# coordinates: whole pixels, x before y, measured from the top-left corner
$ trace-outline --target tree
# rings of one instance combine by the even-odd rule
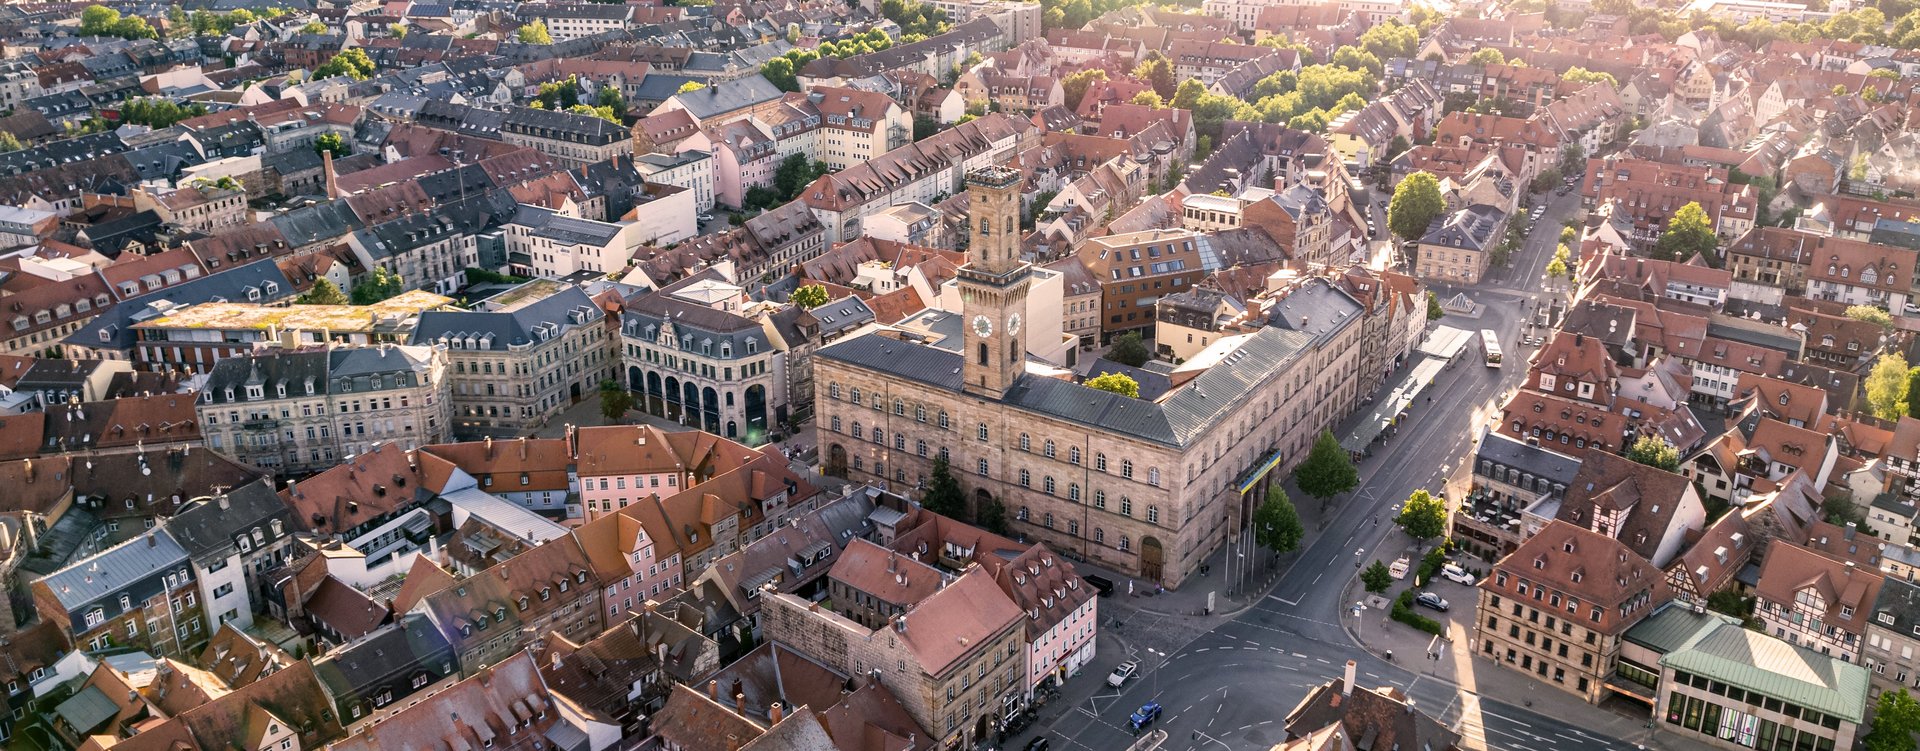
[[[1884,329],[1891,329],[1894,323],[1888,312],[1881,308],[1869,305],[1851,305],[1845,311],[1845,315],[1849,318],[1874,324]]]
[[[308,35],[318,35],[326,33],[327,27],[322,23],[318,21],[312,21],[304,25],[300,28],[298,33]]]
[[[1379,57],[1362,48],[1349,45],[1337,48],[1329,62],[1334,66],[1357,72],[1366,72],[1377,78],[1384,73],[1384,66]]]
[[[798,287],[789,297],[791,303],[803,309],[810,310],[829,303],[829,295],[825,287],[819,284],[809,284]]]
[[[1908,376],[1908,392],[1910,396],[1920,392],[1920,366],[1910,370]],[[1908,416],[1920,419],[1920,400],[1909,398]]]
[[[1276,484],[1269,487],[1263,502],[1255,511],[1252,521],[1255,540],[1259,545],[1279,554],[1291,552],[1298,549],[1303,539],[1305,530],[1295,507],[1284,490]]]
[[[1427,317],[1429,321],[1437,320],[1445,315],[1444,310],[1439,302],[1437,294],[1429,289],[1426,293],[1427,305]]]
[[[1573,66],[1562,76],[1563,80],[1576,83],[1603,83],[1617,88],[1618,84],[1617,79],[1611,73],[1592,71],[1579,66]]]
[[[1908,400],[1909,368],[1902,356],[1890,353],[1879,358],[1867,376],[1866,389],[1871,412],[1882,419],[1897,420],[1900,416],[1908,413]]]
[[[1437,178],[1429,172],[1419,171],[1410,175],[1397,186],[1389,204],[1388,223],[1391,233],[1405,241],[1414,241],[1425,235],[1432,222],[1444,212],[1445,204],[1441,195]]]
[[[1504,65],[1506,61],[1504,54],[1496,48],[1482,47],[1468,56],[1466,63],[1483,66],[1492,65]]]
[[[965,510],[964,493],[957,479],[952,473],[947,459],[943,456],[938,456],[934,461],[927,489],[922,494],[921,505],[929,511],[953,518],[960,518]]]
[[[1361,577],[1362,582],[1368,592],[1378,594],[1383,593],[1392,586],[1394,579],[1390,570],[1383,562],[1376,560],[1362,572]]]
[[[1165,106],[1163,98],[1157,92],[1150,90],[1143,90],[1136,93],[1130,102],[1132,104],[1145,106],[1158,109]]]
[[[706,88],[705,84],[698,81],[688,81],[680,86],[676,93],[683,94],[700,90]]]
[[[792,59],[785,57],[776,57],[763,64],[761,74],[782,91],[791,92],[799,92],[799,87],[796,75],[796,67]]]
[[[307,292],[296,298],[295,302],[299,304],[320,305],[346,305],[350,302],[345,294],[331,281],[325,278],[318,278]]]
[[[313,71],[311,79],[315,80],[344,75],[356,80],[367,80],[378,68],[361,48],[348,48],[335,55]]]
[[[635,399],[631,391],[615,380],[605,379],[599,385],[601,414],[610,423],[619,423],[628,411],[635,407]]]
[[[1676,261],[1686,261],[1697,255],[1704,255],[1710,260],[1718,242],[1707,215],[1698,202],[1689,202],[1676,211],[1652,251],[1653,258]]]
[[[24,146],[17,136],[10,132],[4,131],[0,131],[0,153],[4,153],[21,150]]]
[[[1882,692],[1878,699],[1872,729],[1862,740],[1865,751],[1915,751],[1914,733],[1920,732],[1920,704],[1903,688]]]
[[[1087,97],[1087,88],[1091,88],[1093,81],[1106,81],[1106,71],[1097,67],[1090,67],[1084,71],[1073,71],[1064,79],[1060,79],[1060,90],[1066,94],[1066,106],[1070,109],[1079,109],[1079,102]]]
[[[774,180],[774,187],[784,201],[798,196],[804,188],[818,177],[813,168],[812,164],[804,153],[795,153],[782,160],[776,169]]]
[[[1341,446],[1330,430],[1323,430],[1312,446],[1308,455],[1294,471],[1294,480],[1302,491],[1324,503],[1330,498],[1353,489],[1358,485],[1358,472],[1348,451]]]
[[[585,104],[577,104],[570,107],[565,110],[570,113],[579,114],[600,118],[616,124],[624,124],[619,114],[612,107],[596,106]]]
[[[623,115],[628,112],[628,104],[620,90],[612,86],[604,86],[597,91],[595,98],[595,105]]]
[[[1172,99],[1176,92],[1178,83],[1175,78],[1173,67],[1170,59],[1163,53],[1157,50],[1148,51],[1134,70],[1134,77],[1150,84],[1155,92],[1165,99]]]
[[[391,37],[398,39],[403,39],[407,36],[408,27],[400,23],[394,23],[389,25],[388,29]]]
[[[1117,394],[1131,398],[1139,399],[1139,384],[1134,378],[1122,373],[1103,372],[1098,376],[1088,379],[1083,383],[1088,387]]]
[[[350,152],[350,148],[341,134],[337,133],[324,133],[315,139],[313,147],[316,152],[321,154],[330,153],[337,159],[347,156]]]
[[[537,20],[531,24],[523,25],[516,30],[516,37],[517,41],[524,44],[551,45],[553,41],[547,27],[543,21]]]
[[[1006,510],[1004,504],[997,499],[990,497],[983,497],[975,511],[973,522],[977,526],[1003,536],[1009,533],[1006,518]]]
[[[1381,60],[1393,58],[1408,58],[1413,56],[1419,44],[1420,37],[1424,32],[1395,19],[1371,27],[1359,37],[1360,46]]]
[[[1678,472],[1680,463],[1680,456],[1677,448],[1659,436],[1643,435],[1630,444],[1625,455],[1630,460],[1644,465],[1651,466],[1671,472]]]
[[[1178,84],[1174,95],[1167,104],[1174,108],[1192,110],[1196,108],[1208,93],[1207,86],[1198,79],[1185,79]]]
[[[1446,530],[1447,509],[1444,501],[1431,495],[1424,488],[1413,492],[1395,521],[1411,538],[1423,544],[1427,540],[1443,536]]]
[[[1135,367],[1144,366],[1152,357],[1151,353],[1144,344],[1141,334],[1136,331],[1129,331],[1114,340],[1105,358],[1124,365]]]
[[[367,279],[354,287],[351,294],[351,302],[356,305],[369,305],[392,297],[403,291],[402,280],[400,276],[389,271],[383,267],[376,267]]]

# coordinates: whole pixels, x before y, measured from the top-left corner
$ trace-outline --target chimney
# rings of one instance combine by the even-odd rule
[[[1857,531],[1857,523],[1850,521],[1846,523],[1845,539],[1851,542],[1854,538]]]
[[[734,694],[734,707],[736,711],[743,711],[744,707],[744,700],[745,696],[743,692]]]
[[[528,439],[524,436],[518,437],[519,451],[519,456],[521,460],[526,461],[528,454]]]
[[[780,723],[783,717],[783,708],[781,702],[773,702],[769,708],[769,726],[776,725]]]
[[[718,684],[717,680],[709,680],[708,690],[709,698],[717,702],[718,696]]]
[[[148,548],[152,548],[157,547],[157,540],[154,534],[150,533],[145,536]]]
[[[493,459],[493,438],[490,436],[486,436],[483,441],[484,449],[484,456],[488,459]]]
[[[340,194],[331,150],[322,152],[325,195],[330,199],[338,199]]]
[[[1348,660],[1345,667],[1344,681],[1342,687],[1342,695],[1350,696],[1353,690],[1356,681],[1357,663],[1353,660]]]

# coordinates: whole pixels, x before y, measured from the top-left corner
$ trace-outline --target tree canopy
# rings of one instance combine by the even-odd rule
[[[1871,731],[1861,740],[1865,751],[1913,751],[1916,747],[1914,736],[1920,729],[1920,704],[1902,687],[1893,690],[1883,691],[1878,698]]]
[[[1502,65],[1506,63],[1505,55],[1499,49],[1487,47],[1481,47],[1466,58],[1468,63],[1482,66],[1489,65]]]
[[[1395,521],[1412,539],[1422,542],[1443,536],[1446,530],[1447,507],[1444,501],[1431,495],[1423,488],[1412,493]]]
[[[1851,305],[1845,311],[1845,315],[1849,318],[1856,320],[1875,324],[1884,329],[1890,329],[1894,324],[1891,315],[1885,310],[1876,306],[1866,305]]]
[[[791,303],[803,309],[811,310],[829,302],[829,295],[825,287],[819,284],[809,284],[798,287],[788,298]]]
[[[631,391],[615,380],[608,379],[602,381],[599,388],[601,414],[609,423],[618,423],[624,418],[625,414],[635,406],[635,399]]]
[[[1377,594],[1383,593],[1392,586],[1394,580],[1391,571],[1383,562],[1377,560],[1361,572],[1361,581],[1368,592]]]
[[[553,41],[548,29],[543,21],[537,20],[532,23],[519,27],[516,31],[516,40],[522,44],[551,45]]]
[[[347,156],[350,152],[350,148],[343,136],[338,133],[324,133],[315,139],[313,147],[317,153],[331,153],[335,159]]]
[[[1897,354],[1890,353],[1881,355],[1867,376],[1865,387],[1871,412],[1877,417],[1888,420],[1897,420],[1900,416],[1908,413],[1909,368],[1904,358]]]
[[[1256,543],[1276,553],[1284,554],[1298,549],[1304,537],[1305,530],[1295,507],[1286,493],[1278,484],[1270,486],[1262,503],[1255,511],[1252,521]]]
[[[1323,500],[1354,489],[1358,484],[1358,472],[1348,451],[1341,446],[1330,430],[1323,430],[1312,446],[1307,457],[1294,470],[1294,479],[1299,488],[1310,496]]]
[[[1139,367],[1144,365],[1153,357],[1145,345],[1142,336],[1136,331],[1129,331],[1116,338],[1105,358],[1115,362],[1133,367]]]
[[[120,118],[123,123],[144,125],[157,129],[168,128],[182,120],[206,114],[207,110],[204,105],[196,103],[183,107],[171,100],[155,97],[142,97],[129,100],[120,106]]]
[[[1388,208],[1388,225],[1391,232],[1404,241],[1415,241],[1425,235],[1430,224],[1445,211],[1445,204],[1441,195],[1437,178],[1429,172],[1419,171],[1408,176],[1396,186]]]
[[[368,79],[377,70],[377,66],[362,49],[356,47],[343,50],[315,69],[312,73],[312,79],[317,80],[344,75],[356,81]]]
[[[1152,86],[1153,90],[1164,99],[1172,99],[1175,95],[1178,86],[1171,61],[1165,54],[1157,50],[1152,50],[1142,57],[1134,71],[1134,76]]]
[[[921,505],[930,511],[953,518],[962,518],[965,510],[964,492],[957,479],[952,473],[948,461],[943,455],[935,458],[927,488],[921,497]]]
[[[298,304],[327,305],[346,305],[350,302],[346,295],[331,281],[325,278],[315,279],[313,286],[294,301]]]
[[[158,34],[144,18],[137,16],[124,16],[118,11],[103,5],[92,5],[82,11],[79,32],[82,36],[107,36],[128,39],[150,39],[157,38]]]
[[[1677,448],[1659,436],[1643,435],[1634,440],[1629,446],[1625,456],[1630,460],[1644,465],[1651,466],[1671,472],[1679,472],[1681,458]]]
[[[367,279],[354,287],[351,294],[351,303],[357,305],[369,305],[392,297],[404,291],[402,278],[382,267],[376,266]]]
[[[1139,384],[1135,379],[1125,374],[1104,372],[1098,376],[1088,379],[1083,383],[1088,387],[1117,394],[1131,398],[1139,399]]]
[[[1711,260],[1718,243],[1708,216],[1698,202],[1689,202],[1676,211],[1652,251],[1653,258],[1685,262],[1697,255],[1702,255]]]

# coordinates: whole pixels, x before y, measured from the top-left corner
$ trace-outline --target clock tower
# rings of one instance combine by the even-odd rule
[[[963,302],[964,328],[964,390],[970,394],[998,399],[1024,371],[1023,320],[1031,277],[1030,268],[1020,257],[1021,174],[1016,170],[991,166],[970,173],[966,179],[970,200],[971,231],[967,264],[959,269],[957,281]]]

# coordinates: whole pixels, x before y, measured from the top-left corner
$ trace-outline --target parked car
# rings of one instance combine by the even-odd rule
[[[1139,664],[1135,661],[1124,661],[1107,677],[1107,684],[1112,687],[1119,688],[1138,674]]]
[[[1050,740],[1046,737],[1037,737],[1030,741],[1025,747],[1024,751],[1049,751],[1050,747]]]
[[[1440,612],[1447,612],[1449,608],[1449,603],[1443,597],[1431,592],[1420,592],[1414,600],[1418,605],[1430,608]]]
[[[1160,704],[1150,701],[1142,706],[1129,717],[1131,728],[1137,731],[1141,730],[1150,725],[1162,714],[1162,708]]]
[[[1462,567],[1454,563],[1447,563],[1442,568],[1440,574],[1446,579],[1469,586],[1477,585],[1477,579]]]

